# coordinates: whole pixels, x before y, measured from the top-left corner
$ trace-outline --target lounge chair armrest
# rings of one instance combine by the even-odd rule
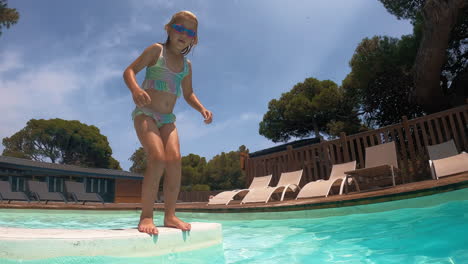
[[[26,196],[26,193],[22,192],[22,193],[27,201],[29,204],[30,202],[30,200],[27,194]]]
[[[61,196],[65,203],[69,202],[68,201],[65,196],[66,195],[64,195],[61,193],[58,194]]]
[[[104,204],[104,199],[102,197],[99,193],[96,193],[97,197],[100,199],[103,204]]]
[[[285,189],[284,187],[285,190],[291,187],[293,187],[299,190],[302,189],[298,186],[300,185],[294,184],[289,184],[285,185]]]
[[[284,199],[285,194],[288,188],[293,187],[295,187],[295,189],[291,188],[291,190],[295,191],[299,190],[299,192],[301,188],[296,184],[287,184],[289,185],[285,185],[283,191],[282,190],[281,200],[279,201],[283,201]]]
[[[75,193],[73,192],[71,193],[69,193],[74,201],[77,203],[78,201],[78,199]]]
[[[432,178],[435,180],[437,180],[437,177],[435,171],[434,164],[433,160],[430,160],[428,161],[431,174]]]

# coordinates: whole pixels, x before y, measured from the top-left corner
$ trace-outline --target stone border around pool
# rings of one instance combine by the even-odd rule
[[[222,243],[222,231],[221,224],[211,223],[192,223],[192,231],[184,232],[174,228],[159,227],[159,235],[153,236],[139,232],[135,229],[109,230],[84,230],[62,229],[36,229],[8,228],[0,227],[0,259],[23,260],[28,260],[72,256],[101,256],[124,257],[145,257],[158,256],[172,253],[190,251],[209,247]]]

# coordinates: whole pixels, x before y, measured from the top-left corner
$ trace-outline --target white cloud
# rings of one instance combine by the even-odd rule
[[[170,9],[174,8],[175,4],[175,2],[174,1],[160,0],[136,0],[130,2],[132,7],[136,10],[148,10],[146,9],[155,10],[159,10]]]
[[[254,113],[241,113],[241,114],[224,120],[218,121],[217,117],[214,116],[212,124],[206,125],[203,121],[202,116],[198,112],[194,111],[184,111],[176,114],[177,118],[177,125],[181,139],[185,141],[194,140],[199,139],[206,136],[219,136],[225,134],[229,131],[233,131],[239,129],[239,127],[244,126],[248,123],[258,123],[261,119],[261,115]]]
[[[263,117],[262,115],[257,113],[253,113],[249,112],[250,113],[245,113],[241,114],[240,119],[243,120],[248,121],[246,120],[251,120],[260,122],[261,121]]]
[[[72,92],[78,89],[80,80],[79,75],[72,70],[52,64],[48,64],[36,69],[32,69],[24,67],[17,67],[21,70],[14,74],[15,78],[10,80],[6,79],[6,74],[0,75],[0,90],[2,94],[0,98],[0,110],[11,110],[18,108],[32,110],[37,110],[52,105],[61,107],[65,105],[65,97]],[[20,60],[17,65],[25,65]],[[4,59],[0,56],[0,60]]]
[[[2,58],[0,61],[0,74],[1,74],[8,71],[24,67],[24,65],[22,62],[21,54],[17,52],[13,51],[8,51],[10,52],[3,51],[5,52],[0,53],[0,58]]]
[[[114,148],[114,156],[125,163],[134,149],[122,148],[120,143],[128,141],[138,143],[132,127],[130,115],[132,104],[130,93],[120,96],[116,94],[122,94],[122,88],[126,89],[122,79],[123,70],[122,61],[127,61],[129,53],[133,60],[141,53],[133,48],[129,50],[128,45],[136,35],[150,31],[154,28],[146,22],[151,20],[141,18],[135,13],[127,23],[117,23],[104,32],[95,32],[92,18],[86,21],[82,32],[75,35],[73,39],[55,43],[54,48],[65,49],[67,43],[74,42],[83,48],[74,50],[68,55],[63,55],[59,58],[50,57],[49,60],[33,64],[25,61],[22,50],[28,50],[28,42],[18,46],[16,50],[0,53],[0,112],[4,113],[0,121],[0,138],[8,137],[23,128],[31,118],[58,118],[78,120],[89,125],[95,125],[99,127],[102,134],[106,135],[110,143]],[[118,87],[108,87],[116,83]],[[0,153],[4,147],[0,146]]]
[[[8,137],[23,128],[28,120],[32,118],[50,118],[54,117],[69,118],[73,118],[73,111],[69,104],[69,96],[80,87],[80,79],[78,74],[72,70],[59,65],[63,65],[63,63],[53,63],[44,65],[38,68],[29,68],[25,67],[26,63],[22,59],[22,54],[16,50],[11,53],[6,53],[0,54],[0,61],[5,61],[15,57],[13,65],[5,68],[9,68],[8,72],[0,72],[0,113],[3,113],[0,123],[0,138]],[[1,145],[0,150],[4,150]]]
[[[123,70],[117,61],[126,55],[120,39],[128,39],[137,27],[136,23],[130,23],[125,27],[115,26],[107,32],[92,37],[91,26],[85,27],[84,33],[75,39],[86,42],[94,39],[85,49],[78,50],[68,56],[64,56],[33,64],[25,61],[21,48],[27,50],[26,46],[6,52],[0,53],[0,112],[4,114],[0,120],[0,138],[8,137],[23,128],[28,120],[32,118],[51,118],[76,119],[88,124],[93,124],[102,127],[109,125],[120,126],[122,114],[118,113],[127,110],[121,105],[130,105],[131,96],[118,97],[109,95],[109,91],[116,93],[108,85],[116,80],[120,81],[123,88],[122,74]],[[121,138],[117,129],[110,138],[114,136]],[[118,35],[110,42],[108,36]],[[0,153],[4,147],[0,146]],[[129,117],[130,113],[124,113]],[[64,41],[61,45],[66,45]]]

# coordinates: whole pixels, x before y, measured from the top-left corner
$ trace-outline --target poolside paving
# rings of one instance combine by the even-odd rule
[[[219,213],[260,212],[290,211],[312,209],[333,208],[376,203],[405,199],[435,194],[459,189],[468,188],[468,172],[450,177],[442,178],[438,180],[428,180],[399,185],[392,187],[368,191],[358,192],[354,192],[342,195],[333,195],[328,197],[314,198],[295,200],[292,197],[284,201],[271,201],[267,203],[240,204],[240,201],[234,201],[227,205],[212,205],[208,206],[206,202],[189,202],[177,204],[177,211],[182,212],[208,212]],[[18,201],[13,201],[9,203],[4,202],[0,203],[0,208],[35,209],[75,209],[106,210],[141,210],[140,203],[88,203],[84,205],[71,203],[66,204],[62,202],[50,202],[46,204],[33,201],[29,203]],[[155,203],[154,210],[163,210],[164,205],[160,203]]]
[[[78,229],[38,229],[20,228],[0,227],[0,263],[2,259],[21,260],[31,260],[70,256],[98,256],[145,257],[156,256],[211,247],[222,243],[222,231],[221,224],[213,223],[192,223],[192,230],[187,232],[173,228],[159,227],[159,235],[153,236],[139,232],[135,229],[120,229],[100,230]]]

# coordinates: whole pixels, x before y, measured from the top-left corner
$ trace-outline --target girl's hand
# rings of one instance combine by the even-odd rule
[[[204,121],[206,124],[210,124],[212,122],[212,118],[213,118],[212,112],[211,112],[208,110],[204,108],[201,112],[202,116],[204,117]]]
[[[133,93],[132,92],[133,99],[135,103],[138,107],[142,107],[151,103],[151,99],[149,95],[142,89],[138,89],[138,90]]]

